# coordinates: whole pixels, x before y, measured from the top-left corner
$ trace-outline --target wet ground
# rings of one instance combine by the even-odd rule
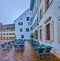
[[[51,57],[52,58],[46,58],[42,59],[38,58],[37,53],[33,48],[33,46],[28,42],[30,41],[25,41],[25,44],[24,51],[19,52],[15,52],[14,49],[14,47],[11,48],[6,51],[2,51],[0,48],[0,61],[52,61],[55,60]]]

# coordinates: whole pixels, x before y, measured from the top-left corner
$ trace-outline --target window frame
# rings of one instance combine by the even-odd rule
[[[21,25],[22,27],[23,23],[24,22],[18,22],[19,27]]]
[[[20,30],[21,33],[23,31],[21,27]]]
[[[29,28],[26,28],[26,32],[29,32]]]
[[[26,20],[29,21],[29,17],[26,17]]]
[[[42,29],[40,27],[40,40],[42,40]]]
[[[21,38],[24,38],[24,35],[21,35]]]
[[[49,16],[45,22],[45,38],[46,42],[51,43],[52,41],[51,42],[51,37],[50,35],[50,40],[47,40],[47,35],[46,26],[51,23],[51,19],[53,18],[50,17]],[[51,32],[50,33],[51,35]]]

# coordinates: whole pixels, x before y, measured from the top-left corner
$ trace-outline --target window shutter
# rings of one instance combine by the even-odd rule
[[[52,20],[50,23],[50,41],[53,41],[54,39],[54,22]]]

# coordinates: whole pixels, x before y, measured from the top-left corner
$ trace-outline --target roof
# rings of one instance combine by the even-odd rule
[[[28,11],[31,10],[29,8],[27,9],[15,20],[13,21],[15,22],[20,18]]]
[[[15,28],[15,24],[6,24],[8,25],[4,25],[0,26],[0,29],[8,29],[6,28],[10,29]]]

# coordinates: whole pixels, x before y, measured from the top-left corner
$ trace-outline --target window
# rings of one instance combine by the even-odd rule
[[[22,32],[22,28],[20,28],[20,32]]]
[[[42,29],[40,29],[40,38],[42,41]]]
[[[22,18],[21,19],[22,21]]]
[[[35,39],[38,39],[38,32],[39,31],[35,30]]]
[[[5,37],[2,38],[5,39]]]
[[[49,40],[50,40],[50,23],[46,25],[46,39]]]
[[[27,17],[27,21],[29,21],[29,17]]]
[[[2,40],[2,35],[1,38]]]
[[[42,11],[40,9],[40,20],[42,17]]]
[[[43,5],[42,8],[40,10],[40,21],[42,19],[43,15]]]
[[[8,37],[7,38],[8,40]]]
[[[21,35],[21,38],[24,38],[24,35]]]
[[[23,23],[21,22],[19,22],[18,25],[23,25]]]
[[[15,33],[10,33],[10,35],[15,35]]]
[[[30,25],[30,22],[28,22],[28,25]]]
[[[4,34],[5,36],[5,33]]]
[[[26,28],[26,32],[29,32],[29,28]]]

